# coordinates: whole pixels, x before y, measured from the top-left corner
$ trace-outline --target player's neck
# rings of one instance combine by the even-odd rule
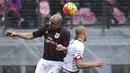
[[[81,41],[79,42],[84,42],[84,38],[83,40],[82,37],[77,37],[74,39]]]

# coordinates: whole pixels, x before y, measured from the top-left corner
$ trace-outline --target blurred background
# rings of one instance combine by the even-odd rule
[[[6,31],[25,32],[32,32],[36,30],[41,26],[46,24],[51,16],[55,13],[59,12],[62,14],[63,18],[64,19],[62,24],[71,32],[71,38],[75,37],[74,31],[74,27],[77,25],[83,25],[87,27],[88,29],[88,40],[85,44],[84,60],[85,62],[89,62],[94,61],[100,58],[102,58],[106,59],[106,64],[104,68],[93,68],[82,70],[81,69],[80,73],[130,73],[130,0],[0,0],[0,73],[35,73],[36,64],[42,56],[43,50],[43,43],[44,39],[39,38],[32,40],[26,40],[18,38],[13,38],[4,36],[4,32]],[[73,2],[77,5],[78,9],[78,10],[75,16],[71,17],[64,15],[63,11],[62,10],[64,4],[69,1]]]

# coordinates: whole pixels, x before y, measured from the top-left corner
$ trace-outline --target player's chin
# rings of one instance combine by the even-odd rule
[[[58,26],[52,26],[51,29],[54,30],[61,28]]]
[[[84,42],[88,41],[86,40],[88,39],[84,39]]]
[[[89,39],[85,38],[85,42],[86,41]]]

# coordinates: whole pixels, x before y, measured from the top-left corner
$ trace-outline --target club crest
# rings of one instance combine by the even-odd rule
[[[60,34],[58,33],[56,33],[55,36],[56,39],[59,38]]]

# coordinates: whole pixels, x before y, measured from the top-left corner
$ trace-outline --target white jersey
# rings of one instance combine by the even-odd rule
[[[76,64],[76,60],[75,62],[76,58],[83,58],[84,46],[84,44],[78,40],[73,40],[69,42],[71,43],[69,44],[67,54],[65,58],[64,59],[64,63],[63,67],[66,71],[67,70],[71,72],[75,72],[79,70],[78,68],[77,70]]]

